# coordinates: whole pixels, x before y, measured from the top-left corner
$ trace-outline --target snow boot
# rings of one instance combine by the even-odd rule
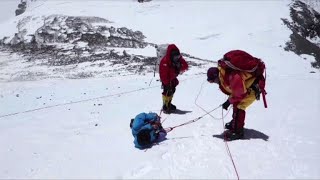
[[[162,111],[166,114],[170,114],[171,112],[170,104],[172,97],[173,96],[168,96],[162,95],[163,101]]]
[[[233,120],[231,120],[231,121],[225,124],[225,129],[231,130],[232,128]]]
[[[165,105],[163,105],[162,110],[162,112],[166,114],[170,114],[171,113],[170,108],[169,108]]]
[[[245,116],[246,112],[243,110],[236,107],[234,107],[233,112],[233,120],[232,120],[228,123],[225,124],[225,128],[228,129],[225,133],[225,139],[229,141],[231,140],[242,139],[244,135],[244,126]]]
[[[231,121],[225,124],[225,129],[237,131],[235,130],[239,129],[243,129],[245,122],[244,123],[245,119],[246,112],[244,110],[240,109],[239,109],[236,107],[234,107],[233,112],[232,118],[234,118]]]
[[[172,96],[171,99],[169,102],[169,106],[171,110],[171,111],[175,111],[177,109],[176,106],[171,103],[172,99]]]
[[[229,130],[225,131],[225,139],[226,141],[230,141],[234,140],[241,139],[244,137],[244,132],[243,128],[241,129],[239,129],[235,131],[231,130]]]
[[[163,96],[163,105],[162,110],[165,114],[169,114],[175,111],[176,110],[176,106],[171,103],[173,96],[167,96],[163,95],[162,98]]]

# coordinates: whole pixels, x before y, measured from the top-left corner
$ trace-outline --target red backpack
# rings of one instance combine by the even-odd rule
[[[260,59],[254,57],[247,53],[247,52],[239,50],[234,50],[225,54],[222,60],[219,60],[218,63],[219,66],[225,69],[226,73],[232,71],[239,71],[251,73],[255,78],[256,76],[255,84],[257,84],[262,95],[264,103],[265,108],[267,108],[267,104],[265,96],[267,94],[265,90],[266,78],[265,80],[266,72],[266,68],[264,62]]]

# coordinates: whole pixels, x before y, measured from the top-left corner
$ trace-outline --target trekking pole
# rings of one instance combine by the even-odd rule
[[[154,66],[154,76],[152,77],[156,77],[155,76],[157,65],[157,61],[156,59]],[[149,87],[151,83],[153,79],[153,78],[152,78],[149,84]],[[155,46],[156,50],[158,47],[156,44]],[[158,52],[157,54],[157,59],[158,57]]]
[[[157,64],[157,61],[155,61],[154,72],[154,78],[155,76]]]
[[[149,83],[149,88],[151,84],[151,83],[153,79],[154,78],[152,78]]]
[[[154,46],[156,50],[157,58],[155,61],[154,72],[154,78],[155,76],[157,66],[157,62],[159,57],[158,49],[158,45],[156,45]]]
[[[154,76],[153,77],[155,77],[156,70],[157,62],[156,60],[154,68]],[[150,80],[149,86],[150,86],[153,79],[153,78]]]

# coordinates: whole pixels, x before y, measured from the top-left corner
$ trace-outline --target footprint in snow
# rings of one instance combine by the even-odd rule
[[[143,176],[152,170],[154,168],[150,165],[144,165],[140,167],[133,171],[132,174],[133,177],[141,177]]]
[[[170,154],[168,152],[164,152],[166,153],[162,154],[161,158],[165,160],[170,158]]]

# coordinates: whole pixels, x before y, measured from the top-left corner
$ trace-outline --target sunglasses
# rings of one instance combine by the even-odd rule
[[[179,60],[181,57],[181,55],[177,55],[173,56],[172,60],[175,62],[179,61]]]
[[[211,83],[218,83],[218,77],[213,77],[215,78],[207,78],[207,81]]]

